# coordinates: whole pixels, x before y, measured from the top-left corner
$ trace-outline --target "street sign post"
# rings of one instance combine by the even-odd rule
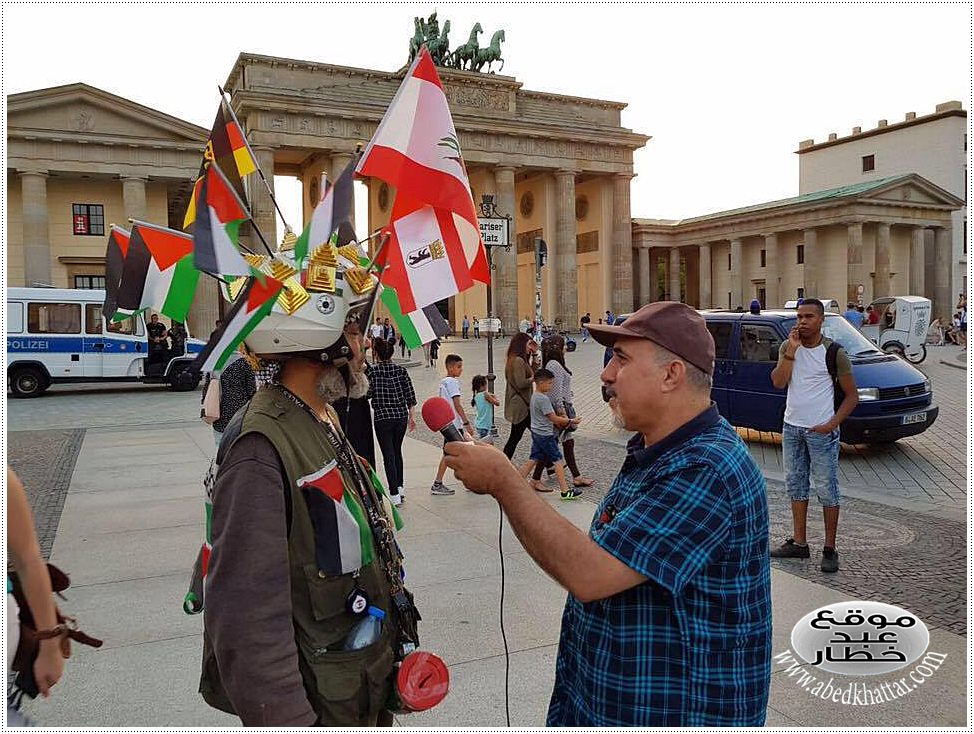
[[[510,218],[499,214],[492,194],[483,194],[480,206],[482,216],[478,218],[479,227],[487,258],[489,270],[493,271],[492,252],[495,248],[503,248],[508,252],[511,246],[510,239]],[[494,393],[495,379],[493,357],[493,336],[500,331],[500,319],[494,318],[492,293],[493,287],[493,275],[487,287],[487,318],[480,320],[480,330],[487,335],[488,387],[489,393]],[[496,438],[498,434],[496,424],[492,418],[491,436]]]

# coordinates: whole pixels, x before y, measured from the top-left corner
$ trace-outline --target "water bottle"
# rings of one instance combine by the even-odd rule
[[[352,629],[345,641],[344,650],[356,650],[364,648],[372,644],[378,640],[381,633],[382,621],[385,616],[385,612],[377,607],[369,606],[366,615]]]

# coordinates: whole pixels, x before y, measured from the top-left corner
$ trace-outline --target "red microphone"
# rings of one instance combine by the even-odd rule
[[[454,423],[456,417],[452,405],[444,397],[436,396],[428,399],[423,403],[421,411],[424,422],[431,431],[440,432],[446,442],[464,442],[463,436]]]

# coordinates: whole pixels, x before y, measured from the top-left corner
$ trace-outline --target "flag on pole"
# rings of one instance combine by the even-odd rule
[[[132,229],[117,296],[118,312],[114,320],[121,320],[151,307],[176,321],[185,322],[190,307],[196,290],[200,273],[193,265],[193,242],[191,237],[184,233],[144,222],[135,222]],[[122,310],[130,313],[121,315]]]
[[[246,208],[246,198],[242,181],[243,177],[257,170],[257,163],[238,123],[221,96],[220,105],[204,153],[204,159],[190,199],[182,228],[188,229],[195,220],[198,195],[204,178],[206,162],[215,161],[222,169],[226,178]]]
[[[283,283],[268,276],[261,278],[254,277],[239,295],[231,311],[224,319],[222,328],[215,333],[190,367],[192,371],[205,372],[222,369],[231,355],[253,330],[259,322],[271,312],[277,297],[283,287]]]
[[[392,239],[381,264],[390,266],[383,278],[397,290],[403,310],[408,313],[470,287],[474,280],[489,284],[489,271],[474,204],[454,125],[440,80],[428,51],[424,47],[415,59],[356,169],[360,175],[378,178],[398,188],[390,228]]]
[[[102,310],[102,314],[107,321],[111,321],[118,310],[118,304],[117,299],[119,286],[122,276],[130,238],[130,232],[115,225],[112,225],[106,249],[106,270],[105,285],[106,295]]]
[[[397,329],[408,349],[415,349],[449,333],[449,327],[435,304],[428,305],[409,314],[403,314],[401,308],[397,294],[393,288],[385,286],[379,298],[395,321]]]
[[[335,232],[341,229],[337,243],[339,247],[347,244],[349,235],[354,241],[354,229],[352,222],[354,215],[353,180],[357,159],[354,155],[352,160],[337,178],[333,185],[329,185],[320,202],[316,205],[310,221],[295,243],[295,267],[300,271],[308,254],[327,242]]]
[[[197,205],[197,217],[193,224],[194,254],[194,264],[197,269],[215,275],[251,275],[251,266],[240,253],[238,246],[240,225],[251,216],[216,162],[209,162],[203,177]]]

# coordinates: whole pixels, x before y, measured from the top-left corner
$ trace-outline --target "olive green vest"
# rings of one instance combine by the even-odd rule
[[[290,524],[288,540],[292,613],[301,673],[309,700],[319,717],[320,726],[376,725],[390,692],[390,677],[393,667],[397,617],[388,584],[378,558],[360,570],[357,580],[352,573],[336,577],[319,570],[316,562],[313,524],[296,479],[312,474],[336,458],[336,453],[319,421],[274,387],[266,387],[257,392],[246,410],[238,436],[225,435],[233,441],[249,433],[260,433],[272,443],[283,463],[289,490]],[[347,613],[344,601],[357,585],[367,593],[371,604],[386,612],[379,642],[355,652],[341,650],[344,640],[361,617]],[[231,714],[235,713],[224,691],[209,640],[204,629],[204,655],[200,692],[208,704]],[[340,468],[347,487],[354,486],[352,477],[345,467]],[[341,432],[335,415],[336,431]]]

